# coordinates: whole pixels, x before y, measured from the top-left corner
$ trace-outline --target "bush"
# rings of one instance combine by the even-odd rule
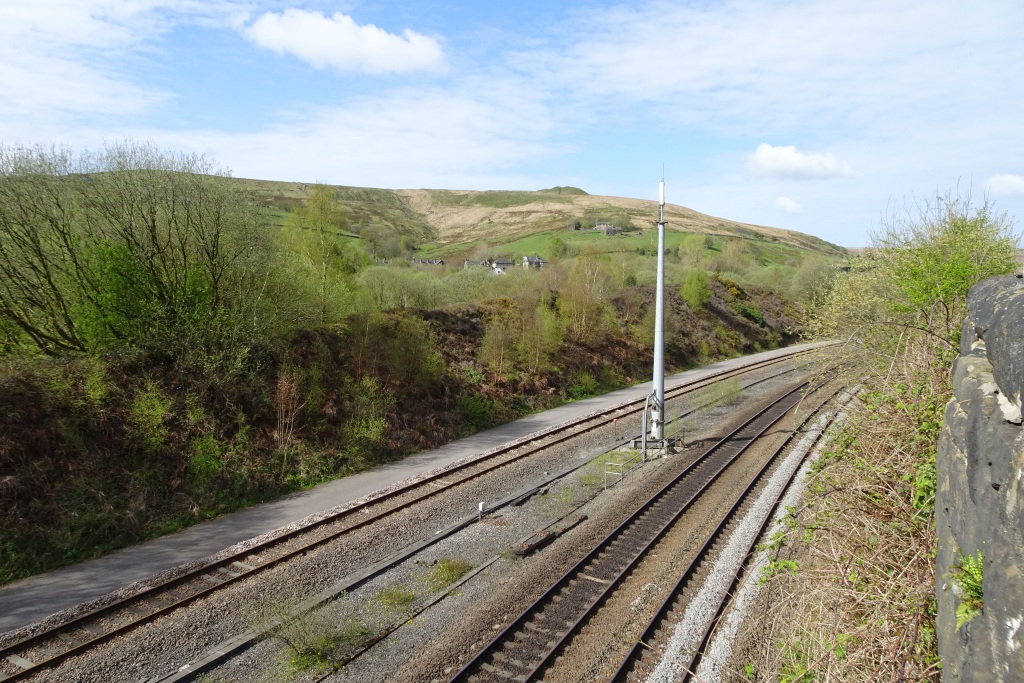
[[[223,179],[212,163],[202,157],[164,153],[149,145],[123,144],[108,146],[102,153],[74,155],[68,150],[0,147],[0,315],[8,342],[33,345],[46,354],[128,345],[162,356],[235,347],[256,328],[263,335],[265,301],[252,293],[263,291],[271,254],[262,216],[249,197]]]
[[[130,412],[130,430],[134,437],[149,450],[154,450],[164,445],[168,435],[168,428],[166,422],[170,414],[171,401],[164,396],[156,383],[150,381],[143,390],[138,393],[133,400]]]
[[[763,327],[765,322],[761,312],[756,305],[748,301],[738,301],[733,303],[733,309],[736,313],[749,320],[756,323]]]
[[[710,300],[712,293],[708,272],[701,269],[693,269],[686,272],[680,294],[684,300],[694,312],[698,311]]]
[[[457,410],[463,418],[474,430],[478,431],[491,428],[501,423],[499,418],[500,409],[494,401],[471,395],[462,395],[457,400]]]
[[[571,399],[578,400],[594,395],[597,391],[599,387],[599,383],[591,374],[581,371],[575,375],[569,388],[568,393]]]

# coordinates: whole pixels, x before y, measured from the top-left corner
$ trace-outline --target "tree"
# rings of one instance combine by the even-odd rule
[[[827,293],[836,274],[835,269],[822,258],[818,256],[810,256],[803,259],[797,267],[790,286],[790,294],[796,299],[816,306]]]
[[[568,255],[569,249],[565,241],[560,238],[556,237],[550,241],[550,252],[551,258],[558,259],[564,258]]]
[[[479,352],[479,358],[482,363],[491,370],[494,381],[500,381],[511,367],[516,343],[520,335],[518,316],[511,316],[504,312],[490,318],[487,322],[485,334]]]
[[[904,208],[888,216],[864,257],[855,262],[848,273],[836,278],[833,288],[824,297],[815,323],[821,336],[842,336],[861,340],[865,347],[877,351],[884,350],[897,343],[892,330],[916,330],[941,339],[951,348],[958,344],[960,325],[966,310],[966,294],[972,285],[988,276],[1010,273],[1017,268],[1016,251],[1018,240],[1007,214],[996,215],[989,200],[976,208],[969,198],[946,193],[926,202]]]
[[[560,347],[564,337],[564,331],[556,312],[550,304],[543,300],[531,306],[532,300],[520,300],[520,334],[516,344],[519,359],[528,372],[533,373],[546,368],[550,365],[550,358]]]
[[[292,223],[309,232],[303,252],[316,273],[318,309],[318,321],[322,326],[335,316],[331,314],[332,300],[340,296],[339,287],[343,276],[350,275],[358,270],[358,258],[348,243],[352,238],[343,236],[342,232],[349,225],[343,207],[336,201],[334,190],[324,185],[315,185],[305,204],[292,214]]]
[[[710,284],[710,279],[707,271],[700,269],[691,269],[687,271],[680,293],[680,294],[690,307],[692,311],[696,312],[702,308],[712,296],[712,290]]]
[[[609,277],[601,256],[595,253],[585,253],[575,259],[566,282],[562,288],[558,303],[559,311],[566,321],[567,328],[573,337],[580,340],[591,340],[603,327],[606,320],[610,313],[606,299],[609,288]]]
[[[72,311],[86,298],[83,285],[88,283],[88,267],[81,262],[79,246],[79,227],[81,211],[72,188],[74,162],[68,149],[0,147],[0,311],[8,343],[13,345],[25,338],[45,353],[52,353],[63,350],[85,350],[86,343],[76,326]]]
[[[679,249],[679,255],[683,265],[693,268],[701,267],[704,262],[705,255],[711,247],[711,240],[710,236],[701,234],[690,234],[685,236],[681,242]]]
[[[753,256],[749,247],[745,241],[737,237],[726,242],[721,251],[712,261],[714,271],[719,273],[724,272],[736,273],[742,275],[752,266]]]
[[[398,233],[386,226],[380,225],[370,225],[363,229],[360,235],[368,251],[374,256],[380,258],[394,258],[402,253],[402,248]]]
[[[247,195],[227,183],[221,173],[204,157],[163,152],[150,145],[123,143],[107,146],[101,153],[76,155],[65,149],[2,147],[0,151],[0,311],[6,331],[16,327],[22,339],[46,353],[83,350],[111,343],[138,344],[160,353],[228,342],[253,320],[249,314],[260,305],[267,278],[269,253],[263,217]]]
[[[990,202],[986,199],[981,206],[973,207],[970,196],[960,197],[948,193],[916,207],[916,215],[907,210],[892,215],[875,239],[881,261],[888,271],[893,292],[892,304],[895,312],[906,314],[952,338],[958,331],[966,310],[966,295],[972,285],[990,275],[1011,273],[1019,266],[1016,254],[1018,239],[1012,232],[1012,223],[1006,214],[996,215]]]

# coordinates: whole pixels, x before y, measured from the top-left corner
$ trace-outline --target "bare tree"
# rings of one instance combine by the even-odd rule
[[[208,160],[200,156],[168,154],[148,145],[125,143],[107,147],[101,154],[76,156],[64,148],[0,148],[0,315],[45,353],[82,349],[111,340],[139,340],[148,336],[220,333],[227,319],[224,313],[250,302],[266,251],[261,221],[250,198],[228,184]]]

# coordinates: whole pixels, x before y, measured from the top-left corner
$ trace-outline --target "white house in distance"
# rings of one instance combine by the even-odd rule
[[[523,256],[523,268],[528,270],[532,268],[535,269],[541,269],[547,262],[539,256]]]
[[[507,270],[515,266],[515,262],[509,258],[503,257],[497,257],[479,261],[466,260],[464,263],[464,268],[477,267],[482,267],[491,268],[497,274],[502,274]]]

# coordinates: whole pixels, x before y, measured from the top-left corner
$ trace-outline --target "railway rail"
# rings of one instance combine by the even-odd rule
[[[604,600],[683,514],[746,450],[755,440],[783,418],[803,398],[803,392],[809,385],[805,382],[778,398],[724,438],[706,450],[702,455],[632,514],[471,659],[464,667],[450,678],[450,682],[529,681],[541,673],[596,611]]]
[[[202,565],[169,580],[149,586],[137,593],[0,647],[0,681],[12,683],[21,680],[163,616],[225,587],[253,576],[404,510],[450,491],[454,488],[606,425],[610,416],[622,417],[642,411],[643,399],[636,399],[507,444],[471,460],[463,462],[387,491],[384,495],[357,504],[305,526],[284,533]],[[812,348],[756,362],[674,388],[666,392],[666,400],[675,400],[725,379],[788,363],[819,351]]]
[[[714,561],[720,549],[730,538],[732,529],[744,518],[750,503],[776,461],[793,443],[803,428],[822,414],[822,409],[843,390],[839,388],[815,411],[806,416],[803,421],[772,454],[735,502],[721,517],[714,530],[669,591],[630,650],[623,659],[611,680],[615,683],[635,683],[643,680],[652,673],[666,651],[670,633],[673,626],[680,621],[706,567]],[[744,552],[740,570],[734,574],[730,584],[712,607],[713,614],[689,654],[676,661],[674,667],[677,672],[673,679],[682,682],[693,680],[693,676],[716,626],[743,576],[745,567],[756,550],[758,540],[762,538],[774,518],[782,499],[797,475],[806,456],[824,437],[828,425],[823,425],[802,459],[790,472]],[[852,399],[848,396],[843,403]]]

